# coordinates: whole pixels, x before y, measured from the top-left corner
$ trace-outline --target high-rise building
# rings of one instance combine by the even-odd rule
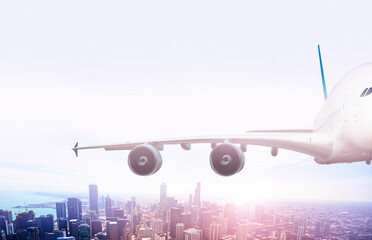
[[[256,205],[255,210],[255,218],[256,222],[261,223],[263,222],[264,218],[264,206],[262,205]]]
[[[191,229],[188,229],[184,231],[185,235],[185,240],[202,240],[201,238],[200,231],[194,228],[189,228]]]
[[[61,237],[65,237],[65,233],[62,231],[56,230],[50,233],[46,232],[44,236],[44,240],[57,240],[57,238]]]
[[[176,240],[184,240],[184,224],[182,223],[177,223],[176,226]]]
[[[39,231],[38,227],[31,227],[27,228],[28,235],[28,239],[31,240],[39,240]]]
[[[184,225],[185,229],[191,228],[193,224],[192,223],[192,217],[191,213],[182,213],[181,216],[181,220]]]
[[[221,224],[216,223],[212,223],[211,225],[210,223],[210,227],[209,240],[220,240],[221,236]]]
[[[327,222],[324,226],[324,236],[329,236],[330,232],[330,224],[328,223]]]
[[[106,217],[113,217],[112,205],[112,201],[110,197],[109,198],[108,194],[105,200],[105,205]]]
[[[76,219],[79,221],[82,221],[82,206],[81,201],[77,198],[68,198],[67,204],[68,214],[68,218],[69,220]]]
[[[179,208],[173,207],[175,208],[171,208],[171,212],[170,227],[170,236],[173,238],[177,237],[176,236],[176,224],[181,222],[181,208]]]
[[[58,219],[57,220],[57,226],[60,231],[65,231],[66,234],[68,234],[68,220],[66,219],[60,218]]]
[[[113,212],[113,216],[116,217],[120,218],[124,218],[124,210],[122,209],[115,209],[114,207]]]
[[[139,240],[146,239],[152,240],[153,238],[153,229],[151,228],[139,228],[138,234]]]
[[[215,222],[221,225],[221,237],[227,234],[228,224],[228,218],[222,216],[218,216],[220,217],[217,217],[215,221],[217,221]]]
[[[166,210],[167,196],[167,187],[164,182],[160,185],[160,210],[161,212]]]
[[[319,238],[320,236],[321,231],[320,233],[321,225],[320,221],[318,221],[315,223],[315,227],[314,234],[315,238]]]
[[[192,194],[189,194],[188,207],[189,211],[191,211],[191,208],[193,204],[192,199]]]
[[[39,232],[42,239],[44,239],[45,232],[46,233],[52,233],[54,230],[54,216],[50,214],[49,214],[46,216],[43,215],[38,218],[36,218],[36,222],[39,229]]]
[[[210,211],[203,211],[200,215],[200,226],[202,229],[206,229],[208,228],[209,230],[210,225],[212,222],[212,216]]]
[[[28,240],[28,233],[26,229],[19,229],[18,231],[17,229],[16,235],[16,239],[19,240]]]
[[[6,235],[9,235],[8,222],[5,216],[0,216],[0,232],[3,232],[1,231],[5,232]]]
[[[120,218],[117,220],[118,226],[118,239],[121,239],[124,235],[124,233],[125,229],[129,222],[127,219]]]
[[[34,215],[33,211],[28,211],[30,212],[23,212],[17,215],[15,221],[15,232],[22,229],[27,229],[27,222],[30,220],[34,220],[35,213]],[[22,235],[24,233],[18,233]],[[26,234],[27,236],[27,231]]]
[[[303,234],[304,236],[304,230],[305,232],[304,226],[299,226],[298,229],[297,233],[297,237],[296,240],[302,240]]]
[[[12,215],[12,211],[4,210],[0,209],[0,216],[4,216],[8,222],[8,223],[12,223],[13,221]]]
[[[60,218],[67,218],[66,209],[66,203],[64,202],[56,202],[56,213],[57,219]]]
[[[105,203],[105,199],[103,195],[102,194],[99,200],[99,207],[100,209],[104,209],[105,208],[105,204],[103,203]]]
[[[163,220],[159,219],[155,219],[154,221],[153,219],[153,229],[154,233],[160,233],[158,234],[164,233],[163,226],[164,223]]]
[[[130,212],[132,216],[135,214],[136,204],[136,199],[133,195],[131,198],[131,201]]]
[[[200,198],[201,190],[201,185],[198,181],[196,189],[195,188],[194,201],[193,205],[199,206],[200,208],[201,204],[201,196]]]
[[[246,224],[238,224],[236,228],[236,240],[245,240],[247,239],[248,231],[248,225]]]
[[[109,234],[108,237],[109,237],[108,240],[118,240],[118,226],[117,222],[109,222],[107,223],[108,227],[107,225],[107,230]]]
[[[80,224],[80,223],[77,219],[73,219],[69,221],[69,236],[73,236],[76,239],[78,239],[78,228]]]
[[[78,228],[78,240],[90,240],[90,228],[88,224],[80,224],[80,226]]]
[[[92,237],[94,237],[97,233],[102,232],[102,222],[99,220],[92,220],[91,223],[91,227]]]
[[[99,216],[98,196],[98,186],[93,184],[91,185],[89,185],[89,199],[90,209],[91,211],[95,211],[95,213]]]
[[[225,217],[228,218],[228,222],[227,233],[230,234],[234,234],[235,232],[235,227],[237,223],[237,218],[236,214],[235,205],[230,203],[225,205],[224,214]]]

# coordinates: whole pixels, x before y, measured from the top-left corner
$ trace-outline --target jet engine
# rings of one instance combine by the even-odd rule
[[[162,158],[160,153],[154,146],[146,144],[141,145],[137,146],[131,150],[128,156],[128,164],[132,172],[133,172],[138,175],[144,176],[151,175],[157,172],[160,168],[162,164]]]
[[[244,166],[245,160],[244,154],[240,148],[230,143],[224,143],[214,147],[210,155],[210,163],[213,170],[218,174],[224,176],[229,176],[237,173],[242,170]]]

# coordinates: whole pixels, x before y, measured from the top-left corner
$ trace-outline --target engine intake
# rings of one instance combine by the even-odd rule
[[[145,176],[151,175],[157,172],[160,168],[162,164],[162,158],[160,153],[156,148],[151,145],[144,144],[142,145],[137,146],[131,150],[128,156],[128,164],[132,172],[133,172],[138,175]]]
[[[223,143],[213,148],[210,155],[210,163],[213,171],[220,175],[225,176],[230,176],[241,171],[244,167],[245,159],[244,155],[240,148],[232,144],[228,143]]]

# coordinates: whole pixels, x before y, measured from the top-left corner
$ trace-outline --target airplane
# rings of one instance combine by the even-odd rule
[[[107,151],[116,150],[130,150],[128,157],[128,164],[131,170],[137,175],[146,176],[156,173],[162,165],[162,158],[159,151],[163,150],[165,145],[179,144],[184,150],[191,150],[191,144],[211,143],[210,164],[212,169],[218,174],[224,176],[230,176],[239,172],[243,169],[245,161],[244,153],[247,149],[247,145],[256,145],[270,147],[272,156],[277,156],[279,149],[291,150],[313,156],[316,163],[321,164],[347,163],[363,161],[370,165],[372,156],[372,63],[363,64],[348,72],[335,86],[328,97],[326,86],[320,49],[318,44],[319,58],[325,102],[315,119],[313,129],[249,131],[241,134],[184,138],[144,141],[136,141],[119,144],[95,146],[78,147],[78,142],[72,149],[78,157],[78,150],[103,148]]]

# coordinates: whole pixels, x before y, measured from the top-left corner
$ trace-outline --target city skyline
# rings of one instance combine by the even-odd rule
[[[10,211],[0,209],[0,239],[7,240],[12,237],[23,240],[64,240],[57,238],[66,236],[78,240],[88,240],[93,238],[97,240],[165,240],[169,239],[180,240],[252,240],[256,239],[273,240],[302,240],[341,239],[346,240],[355,239],[366,240],[372,238],[372,204],[337,203],[301,202],[262,203],[240,206],[233,203],[221,203],[217,204],[209,199],[204,199],[199,207],[199,198],[195,198],[193,202],[179,202],[175,197],[167,197],[167,205],[165,210],[161,207],[162,191],[159,192],[156,200],[146,203],[137,202],[136,197],[132,196],[130,200],[116,199],[112,204],[110,217],[107,212],[107,207],[112,200],[107,197],[106,209],[100,203],[99,215],[90,210],[89,199],[83,202],[79,199],[68,197],[67,202],[67,216],[56,218],[52,214],[36,216],[34,211],[14,213],[17,217],[13,218]],[[195,192],[202,192],[202,183],[196,183]],[[61,206],[60,202],[56,202],[56,207]],[[158,186],[164,188],[164,182]]]

